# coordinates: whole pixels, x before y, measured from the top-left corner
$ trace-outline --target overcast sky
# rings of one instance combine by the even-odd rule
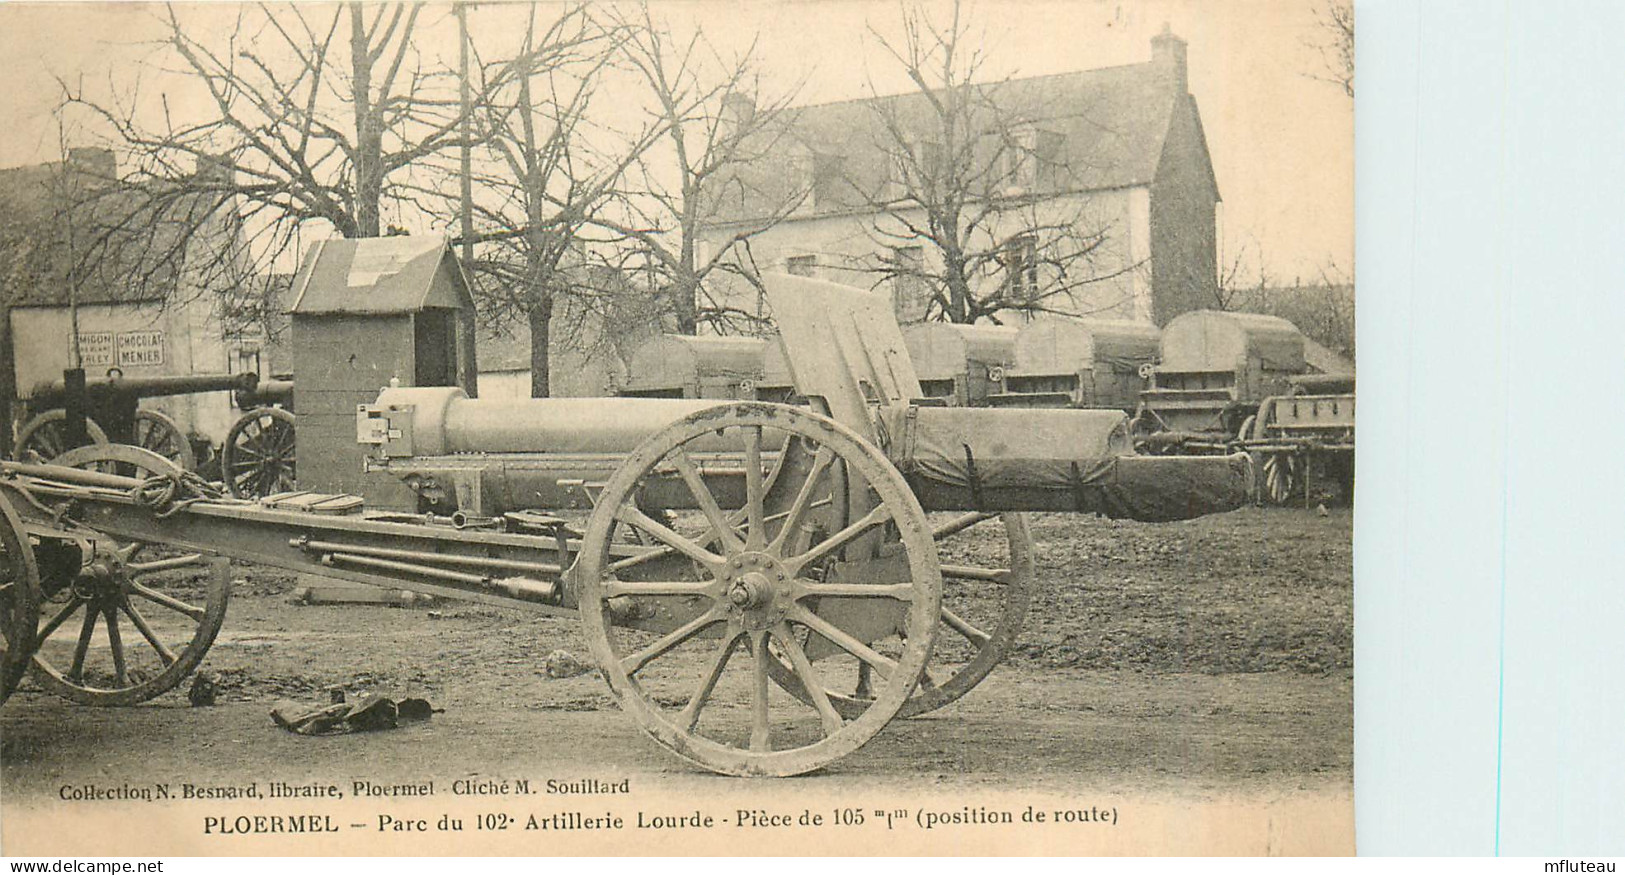
[[[1321,70],[1314,11],[1322,0],[1276,0],[1248,2],[984,2],[968,8],[982,34],[990,75],[1039,75],[1149,60],[1149,40],[1166,23],[1189,43],[1189,85],[1200,107],[1222,197],[1222,251],[1226,260],[1246,247],[1249,273],[1256,273],[1259,256],[1273,281],[1312,280],[1330,264],[1347,276],[1353,265],[1353,104],[1338,87],[1311,78]],[[143,69],[147,100],[169,91],[173,106],[189,91],[185,84],[152,73],[151,47],[139,44],[161,34],[150,9],[134,3],[53,5],[0,2],[0,57],[7,61],[0,97],[0,168],[53,160],[60,154],[58,129],[52,114],[59,92],[54,76],[84,80],[92,93]],[[768,89],[800,86],[798,102],[808,103],[867,96],[872,84],[882,92],[906,91],[907,84],[867,31],[896,34],[901,14],[894,2],[671,2],[653,7],[680,32],[699,26],[724,51],[741,49],[757,37]],[[485,5],[471,12],[471,28],[477,41],[511,33],[520,9]],[[427,14],[422,43],[427,53],[456,58],[448,5]],[[642,95],[615,93],[629,82],[607,83],[598,106],[635,105]],[[186,12],[198,21],[230,22],[234,9],[222,4]],[[68,146],[87,136],[70,132]]]

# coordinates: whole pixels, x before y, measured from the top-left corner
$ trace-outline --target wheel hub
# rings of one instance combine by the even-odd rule
[[[749,629],[760,630],[770,628],[783,619],[791,601],[791,575],[775,558],[764,552],[751,551],[739,554],[731,558],[720,575],[729,610]]]
[[[103,554],[98,556],[82,568],[73,581],[72,588],[75,594],[84,599],[95,601],[123,598],[125,583],[128,576],[118,558],[110,554]]]

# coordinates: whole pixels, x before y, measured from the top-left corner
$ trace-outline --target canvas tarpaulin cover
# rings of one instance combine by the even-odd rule
[[[1108,517],[1157,522],[1185,519],[1239,507],[1246,501],[1251,468],[1245,455],[1195,457],[1134,455],[1127,432],[1127,417],[1119,411],[1028,409],[1017,412],[1009,409],[914,407],[891,411],[885,416],[891,454],[928,510],[1038,511],[1042,510],[1094,512]]]

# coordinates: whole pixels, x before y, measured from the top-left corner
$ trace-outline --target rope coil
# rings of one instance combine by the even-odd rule
[[[193,472],[185,471],[177,471],[145,477],[139,485],[131,489],[131,498],[153,511],[157,518],[165,519],[200,501],[209,501],[221,499],[224,492]]]

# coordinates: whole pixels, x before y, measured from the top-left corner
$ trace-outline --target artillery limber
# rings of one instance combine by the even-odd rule
[[[639,344],[628,359],[628,381],[617,394],[627,397],[660,398],[749,399],[756,383],[762,379],[765,341],[759,338],[723,336],[692,336],[664,334]]]
[[[997,389],[1004,369],[1012,360],[1017,332],[1014,328],[990,325],[969,325],[941,322],[908,324],[903,330],[903,337],[920,385],[922,398],[936,399],[953,406],[983,406]]]
[[[139,407],[141,399],[214,392],[254,392],[259,378],[254,373],[150,376],[124,376],[116,372],[84,381],[83,387],[70,387],[64,379],[40,382],[26,395],[28,409],[35,414],[20,428],[14,456],[20,460],[50,460],[82,443],[103,444],[110,442],[138,446],[166,457],[187,471],[195,468],[197,459],[193,445],[174,420],[158,410]],[[76,441],[70,434],[75,409],[85,416],[83,440]]]
[[[0,545],[5,551],[6,693],[30,656],[87,702],[142,698],[195,666],[219,627],[229,589],[222,570],[178,593],[163,590],[160,573],[218,555],[357,581],[577,617],[600,671],[626,711],[662,746],[708,769],[731,774],[789,775],[821,767],[858,748],[895,717],[926,712],[964,695],[1001,660],[1019,628],[1033,587],[1031,539],[1020,510],[1072,510],[1159,521],[1235,508],[1245,497],[1246,457],[1130,457],[1125,415],[1113,411],[969,409],[918,405],[919,384],[886,298],[809,279],[773,276],[766,283],[803,407],[748,401],[676,399],[471,400],[455,387],[390,388],[356,412],[369,466],[406,479],[425,503],[454,511],[367,511],[355,497],[297,493],[248,502],[221,496],[151,454],[125,447],[88,448],[49,465],[6,463],[0,482]],[[154,653],[162,678],[137,677],[129,653],[143,646]],[[157,542],[193,555],[142,557],[131,542]],[[89,646],[103,625],[110,647]]]
[[[1162,360],[1151,369],[1151,385],[1143,392],[1133,426],[1137,446],[1150,453],[1249,453],[1257,462],[1259,496],[1282,505],[1301,492],[1307,501],[1317,467],[1340,483],[1345,501],[1353,495],[1354,381],[1351,364],[1306,338],[1286,319],[1257,314],[1199,311],[1177,316],[1162,332]]]
[[[1149,376],[1160,355],[1160,333],[1154,325],[1124,320],[1051,320],[1037,321],[1021,328],[1015,338],[1012,363],[1003,369],[1000,389],[987,399],[992,406],[1103,408],[1134,412]]]
[[[1355,398],[1353,374],[1306,374],[1289,378],[1289,394],[1263,399],[1256,415],[1244,422],[1235,448],[1249,452],[1260,460],[1261,494],[1276,505],[1286,503],[1301,492],[1306,502],[1313,493],[1317,470],[1336,481],[1344,501],[1352,501],[1354,472]]]
[[[1241,424],[1255,413],[1263,398],[1287,393],[1289,377],[1305,372],[1304,337],[1289,321],[1268,315],[1211,311],[1193,311],[1176,317],[1163,328],[1160,363],[1151,369],[1149,388],[1141,393],[1141,403],[1135,418],[1136,439],[1153,451],[1226,451],[1228,444],[1239,436]]]

